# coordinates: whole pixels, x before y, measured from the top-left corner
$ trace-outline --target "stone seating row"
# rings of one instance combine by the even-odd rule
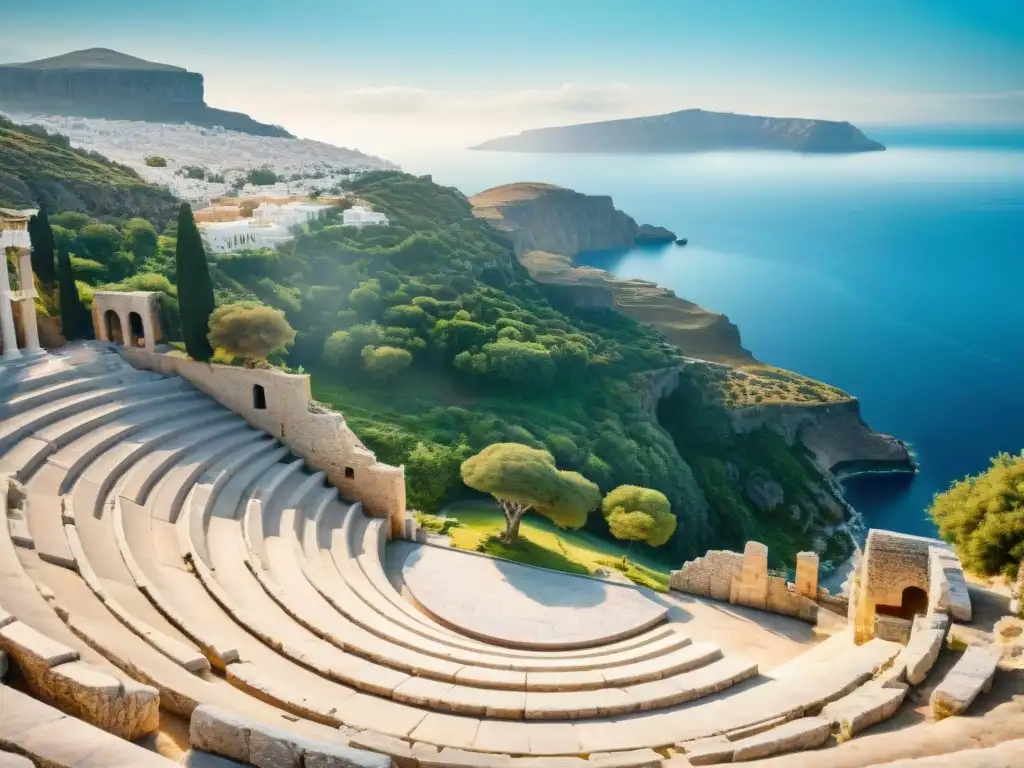
[[[0,607],[0,648],[21,674],[28,689],[36,696],[54,702],[61,710],[125,739],[134,739],[156,730],[159,723],[159,694],[155,689],[131,680],[121,680],[80,659],[78,651],[44,635]],[[0,709],[6,719],[8,713]]]
[[[462,684],[426,678],[429,672],[454,679],[455,667],[444,668],[435,663],[416,671],[416,661],[411,662],[412,675],[347,653],[291,619],[253,577],[253,569],[262,569],[257,557],[247,557],[242,521],[248,519],[253,527],[258,527],[260,498],[249,498],[250,515],[235,520],[234,514],[245,495],[216,498],[207,533],[212,567],[197,563],[197,573],[219,603],[240,624],[287,657],[345,685],[412,704],[468,714],[487,714],[498,717],[563,719],[628,712],[676,703],[692,695],[692,674],[680,673],[665,677],[666,687],[655,697],[641,697],[633,688],[613,679],[588,695],[585,707],[578,697],[556,691],[518,691],[475,688]],[[265,476],[256,494],[273,507],[278,494],[290,492],[303,483],[296,475],[300,463],[292,462]],[[726,661],[712,664],[714,671],[726,680],[756,673],[756,665]],[[687,657],[673,662],[689,670],[709,660],[717,649],[698,648],[687,650]]]
[[[62,712],[21,692],[0,683],[0,751],[0,768],[31,768],[33,764],[55,768],[171,768],[177,764],[144,748]]]
[[[281,505],[269,504],[267,513],[271,519],[268,524],[260,524],[264,506],[260,500],[249,500],[242,528],[249,555],[248,567],[266,592],[294,619],[318,635],[340,647],[400,669],[406,669],[422,676],[486,687],[535,690],[582,690],[640,682],[686,671],[697,665],[721,658],[720,649],[706,644],[691,647],[683,646],[654,660],[631,663],[609,669],[585,669],[559,672],[492,669],[492,659],[483,670],[455,661],[448,661],[423,655],[421,642],[414,652],[371,634],[339,615],[306,579],[296,557],[298,546],[294,525],[303,500],[311,494],[323,494],[323,485],[314,474],[300,484],[297,491]],[[269,526],[275,534],[254,545],[252,530],[267,532]]]
[[[113,444],[88,463],[69,488],[73,523],[65,523],[61,506],[56,507],[64,540],[77,534],[81,547],[73,561],[86,561],[101,589],[135,618],[203,652],[224,674],[223,678],[203,669],[189,671],[128,628],[80,575],[23,552],[33,577],[56,593],[47,610],[57,610],[78,641],[98,650],[127,674],[155,685],[166,703],[189,711],[208,701],[303,732],[326,725],[346,729],[353,745],[380,739],[435,754],[426,763],[479,765],[512,760],[527,766],[524,756],[620,753],[606,758],[622,764],[644,764],[655,753],[624,757],[623,750],[647,750],[710,736],[737,732],[805,714],[850,692],[895,654],[881,641],[854,650],[808,679],[792,676],[726,691],[744,670],[742,660],[723,659],[683,674],[692,676],[684,698],[701,695],[702,700],[679,704],[680,689],[660,678],[635,685],[637,700],[667,703],[665,707],[609,717],[592,703],[596,692],[525,690],[532,671],[537,683],[549,672],[609,671],[694,648],[687,638],[639,661],[628,654],[646,654],[647,646],[681,637],[666,626],[646,637],[583,652],[523,652],[460,638],[407,605],[380,575],[381,525],[301,473],[303,468],[269,440],[258,440],[240,449],[249,458],[239,459],[229,449],[200,455],[206,441],[197,439],[168,450],[161,432],[152,449],[121,452]],[[261,569],[272,588],[302,589],[290,582],[282,586],[289,544],[304,577],[319,567],[347,588],[352,615],[381,617],[361,642],[374,642],[401,627],[411,642],[453,648],[457,654],[498,652],[502,670],[525,664],[523,690],[497,690],[406,675],[395,687],[410,701],[436,697],[438,709],[361,691],[318,673],[298,659],[328,659],[334,672],[349,675],[373,669],[371,684],[387,681],[396,671],[353,655],[314,634],[283,610],[253,572]],[[521,696],[543,712],[553,696],[573,705],[583,720],[496,720],[497,693]],[[277,610],[255,622],[274,643],[264,642],[226,612],[218,601],[238,598],[222,581],[243,583],[242,600]],[[478,691],[485,699],[460,715],[445,709],[447,691]],[[184,568],[176,546],[187,540],[194,574]],[[246,543],[246,509],[254,510]],[[282,710],[300,718],[293,723],[281,719]],[[141,477],[155,463],[159,477]],[[181,514],[165,508],[181,499]],[[585,666],[553,670],[544,664]],[[726,663],[735,665],[736,675],[726,675]],[[290,526],[284,512],[293,507]]]

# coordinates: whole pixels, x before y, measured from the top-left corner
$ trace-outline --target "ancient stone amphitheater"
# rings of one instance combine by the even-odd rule
[[[0,765],[90,768],[241,765],[305,768],[352,766],[682,766],[753,760],[842,741],[893,713],[939,655],[949,617],[934,611],[912,623],[906,643],[874,637],[858,645],[846,630],[771,671],[700,638],[700,622],[675,622],[665,604],[632,588],[501,565],[492,600],[461,603],[442,587],[448,573],[456,592],[496,568],[486,558],[397,541],[387,517],[369,516],[281,443],[177,376],[135,369],[110,345],[93,343],[0,366],[0,467],[8,522],[0,528],[0,674]],[[987,645],[970,648],[936,689],[945,714],[958,714],[993,678],[997,657]],[[1024,749],[1021,742],[974,751],[954,765],[1009,765]],[[171,760],[152,746],[171,720],[190,724],[184,755]],[[407,555],[408,584],[396,583],[391,553]]]

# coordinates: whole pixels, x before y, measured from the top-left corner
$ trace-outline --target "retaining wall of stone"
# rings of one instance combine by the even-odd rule
[[[813,624],[817,621],[817,574],[818,556],[813,553],[799,553],[797,559],[797,584],[790,585],[780,576],[768,575],[768,548],[758,542],[748,542],[743,553],[715,550],[684,564],[681,569],[671,572],[669,586],[674,590],[798,618]]]
[[[224,406],[243,416],[248,423],[276,437],[311,467],[325,472],[329,481],[339,489],[344,499],[361,502],[370,514],[388,517],[391,538],[402,538],[405,528],[406,505],[404,468],[381,463],[350,429],[341,414],[330,410],[312,400],[309,375],[288,373],[275,369],[252,369],[200,362],[178,356],[121,347],[117,350],[135,367],[184,377],[200,390]]]

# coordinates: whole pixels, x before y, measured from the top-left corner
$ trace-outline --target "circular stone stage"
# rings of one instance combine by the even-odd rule
[[[440,622],[463,634],[506,647],[549,650],[582,648],[614,642],[641,632],[665,620],[667,609],[645,596],[639,588],[615,584],[594,578],[567,574],[449,548],[421,545],[408,554],[403,571],[404,582],[415,603]]]

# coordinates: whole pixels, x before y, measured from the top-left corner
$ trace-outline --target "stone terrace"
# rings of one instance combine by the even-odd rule
[[[934,623],[922,623],[908,647],[878,637],[856,647],[847,629],[782,664],[760,664],[757,636],[778,632],[807,637],[808,624],[773,615],[774,631],[760,627],[756,611],[723,606],[726,633],[746,636],[720,644],[703,637],[700,612],[676,596],[662,597],[600,583],[565,597],[571,577],[532,573],[525,582],[502,565],[469,554],[422,548],[410,560],[405,588],[430,610],[425,613],[390,582],[384,556],[391,529],[387,518],[369,516],[282,444],[173,375],[137,370],[104,345],[83,345],[33,361],[0,368],[0,463],[8,524],[0,527],[0,648],[11,668],[0,691],[0,766],[10,751],[44,766],[159,766],[172,762],[128,740],[159,732],[161,716],[191,720],[192,765],[215,765],[218,756],[257,766],[667,766],[756,759],[848,737],[893,713],[906,696],[908,675],[925,675],[937,636]],[[475,612],[428,588],[447,576],[499,590]],[[551,622],[555,602],[566,602],[566,626],[553,642],[534,642],[545,633],[520,631],[531,622]],[[991,679],[971,672],[950,679],[949,689],[961,702]],[[761,582],[744,566],[737,572],[747,589]],[[506,602],[516,619],[494,624]],[[574,622],[571,612],[584,606],[588,617]],[[751,549],[751,568],[764,558]]]

